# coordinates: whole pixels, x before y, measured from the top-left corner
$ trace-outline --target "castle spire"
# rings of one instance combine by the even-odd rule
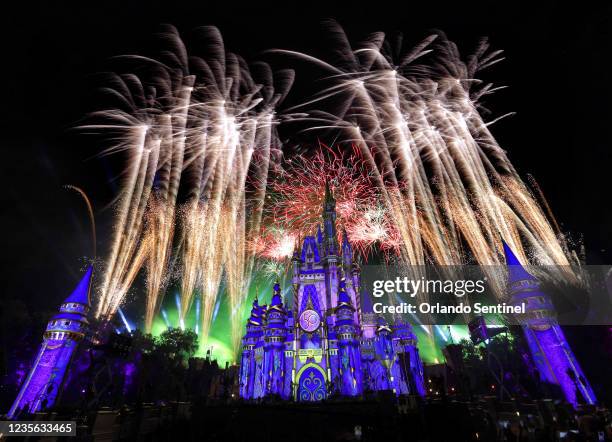
[[[334,203],[335,206],[335,201],[331,190],[330,188],[329,181],[327,178],[325,181],[325,203]]]
[[[340,281],[339,287],[338,300],[338,304],[336,309],[344,308],[348,308],[353,311],[356,309],[353,305],[350,297],[346,291],[346,282],[343,276]]]
[[[325,195],[323,207],[323,221],[325,245],[325,250],[327,255],[337,255],[338,249],[336,227],[336,202],[331,191],[329,181],[325,180]]]
[[[537,279],[532,275],[524,268],[515,254],[505,241],[502,240],[503,247],[507,268],[508,266],[508,277],[510,285],[519,281],[529,280],[532,281]]]
[[[93,266],[89,265],[85,273],[82,277],[78,284],[71,294],[64,300],[63,304],[73,303],[77,303],[86,306],[90,306],[90,301],[91,281],[93,274]]]
[[[279,280],[277,279],[273,287],[273,294],[270,305],[270,308],[282,308],[283,303],[282,302],[282,297],[280,285]]]

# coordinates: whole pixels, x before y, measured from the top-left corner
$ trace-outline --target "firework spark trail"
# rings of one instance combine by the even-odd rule
[[[141,124],[127,129],[127,136],[123,143],[118,145],[121,149],[129,149],[130,157],[128,163],[126,182],[121,192],[117,221],[115,225],[115,235],[110,254],[106,267],[99,300],[97,305],[96,316],[108,318],[116,312],[138,272],[146,255],[147,243],[139,241],[147,202],[154,176],[159,148],[159,142],[149,148],[145,147],[145,141],[147,137],[147,126]],[[136,125],[141,122],[124,118],[125,114],[119,112],[109,115],[123,121],[129,121]]]
[[[252,71],[242,59],[225,51],[218,29],[210,27],[200,28],[206,42],[204,57],[190,57],[176,30],[168,26],[162,36],[167,49],[160,60],[138,57],[127,57],[151,67],[152,77],[146,81],[130,74],[113,77],[113,85],[105,90],[125,107],[103,111],[95,114],[111,121],[105,124],[91,125],[86,128],[120,131],[119,141],[106,152],[128,151],[128,164],[119,202],[115,232],[97,308],[97,316],[109,318],[119,307],[143,265],[147,272],[147,288],[145,328],[150,329],[172,275],[168,268],[171,256],[181,256],[180,320],[184,320],[196,294],[200,295],[200,336],[206,341],[222,278],[226,278],[227,293],[233,314],[242,310],[253,268],[254,253],[246,246],[260,232],[263,204],[274,145],[280,145],[277,139],[275,107],[284,99],[293,81],[293,72],[289,70],[273,73],[267,65],[258,62]],[[238,344],[239,324],[232,319],[233,344]],[[185,189],[186,202],[180,200],[180,189]]]
[[[76,186],[68,184],[69,185],[64,185],[64,188],[75,191],[82,198],[86,205],[88,213],[90,224],[91,233],[92,249],[92,259],[95,261],[97,257],[97,241],[95,219],[92,205],[90,200],[86,193],[80,188]]]
[[[145,330],[150,331],[153,323],[154,318],[162,301],[168,279],[167,274],[168,262],[170,258],[175,225],[175,214],[178,192],[183,168],[187,118],[191,94],[195,80],[195,76],[186,76],[180,80],[180,85],[172,115],[163,117],[161,130],[162,134],[161,145],[167,145],[158,173],[160,183],[150,203],[147,227],[145,234],[145,242],[149,242],[152,246],[148,256],[147,265],[147,291],[145,311]],[[186,49],[179,40],[179,48],[181,53],[185,53]]]
[[[464,264],[473,259],[484,267],[502,264],[500,237],[504,238],[525,263],[528,255],[534,264],[568,266],[570,262],[563,238],[557,237],[548,220],[492,135],[481,114],[480,98],[494,91],[490,85],[483,85],[475,79],[475,73],[500,61],[501,51],[490,51],[485,40],[467,63],[461,61],[456,47],[441,35],[431,36],[403,57],[391,58],[391,42],[381,33],[374,34],[356,49],[351,48],[348,39],[337,24],[332,23],[332,35],[337,36],[334,65],[310,56],[290,51],[279,52],[302,58],[331,73],[326,79],[333,83],[301,107],[330,102],[340,108],[333,112],[316,110],[301,119],[317,123],[312,129],[343,129],[348,140],[360,149],[364,162],[368,165],[400,244],[399,256],[408,267],[420,266],[430,262],[446,266]],[[503,280],[492,273],[493,288],[497,296],[505,297]]]

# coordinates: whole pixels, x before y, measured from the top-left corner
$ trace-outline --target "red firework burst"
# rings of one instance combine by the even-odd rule
[[[296,241],[305,235],[314,233],[320,224],[325,191],[325,183],[329,183],[336,202],[337,222],[339,239],[345,229],[353,246],[365,257],[376,243],[385,251],[395,250],[397,243],[394,230],[380,202],[380,193],[374,184],[363,161],[356,153],[348,154],[339,153],[326,146],[322,146],[316,153],[308,156],[298,155],[286,161],[283,170],[270,184],[266,202],[264,230],[257,242],[257,253],[264,257],[277,260],[291,256]]]

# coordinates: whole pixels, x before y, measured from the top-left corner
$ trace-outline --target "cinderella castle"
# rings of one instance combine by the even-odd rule
[[[352,249],[345,232],[339,246],[336,225],[336,204],[330,189],[326,186],[323,210],[323,225],[318,227],[316,236],[307,236],[292,258],[292,309],[283,300],[279,283],[275,283],[270,306],[260,305],[258,299],[254,301],[243,341],[240,375],[240,396],[246,399],[256,399],[271,395],[287,400],[304,401],[318,401],[330,396],[358,396],[367,391],[391,390],[396,394],[425,394],[422,364],[417,347],[416,337],[409,324],[401,321],[389,325],[383,318],[362,312],[360,270],[359,265],[353,259]]]

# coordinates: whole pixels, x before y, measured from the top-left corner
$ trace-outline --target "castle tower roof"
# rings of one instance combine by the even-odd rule
[[[354,310],[354,305],[353,307],[351,299],[345,289],[346,283],[344,277],[340,281],[339,287],[338,300],[338,304],[337,309],[343,308],[349,308]]]
[[[71,337],[75,339],[81,339],[84,335],[84,331],[89,322],[87,317],[90,307],[90,298],[91,282],[93,275],[93,268],[90,264],[73,292],[60,304],[59,312],[52,317],[48,323],[44,335],[45,337],[50,339],[60,333],[62,337]]]
[[[524,268],[515,254],[505,241],[502,241],[506,263],[508,267],[508,275],[509,283],[513,283],[518,281],[527,280],[531,280],[535,281],[537,279],[528,272]]]
[[[269,310],[275,310],[280,312],[284,312],[283,302],[282,298],[280,285],[277,279],[273,287],[273,294],[270,305]]]
[[[259,304],[258,301],[258,294],[256,291],[256,295],[252,305],[251,313],[249,318],[248,321],[249,324],[258,326],[262,324],[262,320],[263,314],[262,309]]]
[[[273,287],[273,294],[271,302],[271,306],[277,306],[282,305],[282,299],[280,285],[277,279]]]
[[[89,265],[85,273],[82,277],[78,284],[71,294],[64,300],[63,304],[75,303],[81,304],[85,306],[90,306],[90,296],[91,282],[93,274],[93,266]]]

